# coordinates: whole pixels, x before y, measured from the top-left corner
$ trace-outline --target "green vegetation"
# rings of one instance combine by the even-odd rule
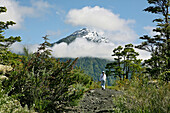
[[[135,113],[168,113],[170,110],[170,82],[170,41],[169,37],[170,33],[170,26],[169,22],[170,16],[169,12],[170,0],[148,0],[150,6],[144,10],[153,13],[158,14],[163,18],[156,19],[152,22],[157,22],[157,28],[152,30],[159,33],[153,37],[146,35],[139,38],[146,41],[135,47],[151,52],[151,58],[142,63],[141,60],[136,58],[139,54],[134,51],[134,46],[131,44],[126,44],[124,48],[120,46],[113,50],[114,62],[110,63],[109,61],[96,58],[56,59],[51,56],[51,50],[47,49],[52,45],[48,41],[47,35],[43,37],[44,41],[35,53],[29,54],[27,49],[24,47],[25,55],[18,55],[10,52],[9,48],[13,43],[22,41],[20,37],[13,37],[5,38],[4,33],[10,26],[16,24],[11,21],[4,22],[0,21],[0,61],[1,67],[7,67],[0,70],[0,112],[15,113],[21,112],[25,113],[34,112],[41,112],[39,113],[48,112],[52,113],[55,112],[63,112],[67,106],[76,106],[83,95],[88,90],[100,87],[98,82],[94,82],[93,79],[98,80],[101,72],[106,67],[108,76],[109,75],[113,74],[116,79],[113,86],[107,86],[107,88],[118,90],[120,90],[124,93],[113,98],[114,103],[116,106],[114,111],[118,113],[126,112]],[[8,10],[4,7],[0,7],[0,14],[4,13]],[[114,80],[112,77],[111,75],[110,79]]]
[[[0,22],[0,40],[1,64],[6,64],[0,67],[8,67],[12,66],[9,72],[2,70],[3,73],[0,76],[1,80],[0,81],[0,112],[15,112],[35,112],[33,111],[40,112],[58,112],[63,111],[66,106],[76,105],[73,103],[77,103],[79,99],[83,96],[84,92],[95,86],[91,77],[84,73],[79,69],[74,67],[74,65],[77,60],[77,58],[73,60],[68,60],[64,62],[61,62],[52,57],[51,56],[51,50],[46,48],[51,46],[46,35],[43,38],[45,43],[40,44],[38,51],[32,54],[29,54],[27,49],[24,47],[25,54],[21,56],[10,52],[8,49],[10,45],[17,41],[21,41],[19,37],[15,37],[5,38],[4,33],[3,35],[4,30],[8,29],[8,26],[16,23],[11,21],[9,22]],[[1,13],[6,11],[6,7],[0,7]]]
[[[15,113],[22,113],[20,112],[24,113],[28,113],[32,112],[33,113],[34,111],[35,110],[31,109],[32,110],[28,109],[28,106],[22,107],[20,103],[17,99],[14,98],[17,96],[8,96],[8,91],[4,90],[3,87],[2,82],[3,84],[4,79],[2,79],[2,75],[0,75],[1,76],[0,81],[0,112],[3,113],[12,113],[10,112]]]
[[[47,40],[49,39],[46,36],[42,38],[44,38],[45,42],[41,44],[41,47],[39,47],[37,52],[31,55],[27,54],[26,49],[25,51],[27,56],[23,56],[19,59],[17,60],[20,60],[20,64],[15,66],[14,71],[10,73],[10,76],[8,76],[8,80],[4,82],[4,87],[9,90],[9,87],[13,87],[11,91],[9,91],[9,95],[14,96],[12,95],[17,95],[17,99],[19,99],[22,106],[28,105],[29,108],[34,108],[36,111],[41,112],[55,112],[63,110],[66,106],[74,105],[73,104],[73,102],[76,101],[81,98],[84,92],[87,91],[92,84],[93,83],[92,78],[85,74],[79,69],[73,68],[74,65],[77,59],[73,61],[69,60],[65,62],[60,62],[60,61],[55,59],[55,58],[50,57],[50,50],[46,49],[50,45]]]
[[[76,66],[80,68],[87,74],[91,76],[95,81],[98,80],[102,71],[106,69],[105,68],[106,64],[110,62],[109,60],[97,58],[87,57],[82,57],[78,58],[78,59],[75,65]],[[71,58],[60,58],[61,61],[65,61]]]
[[[75,64],[75,66],[81,69],[85,73],[93,78],[94,81],[99,81],[99,78],[102,71],[106,69],[105,68],[106,64],[112,62],[109,60],[99,58],[85,57],[82,57],[78,58],[78,59]],[[108,76],[107,79],[107,85],[109,85],[109,86],[113,84],[113,76]],[[71,58],[59,58],[61,62],[62,61],[63,62],[64,60],[64,62],[68,60],[69,59]]]
[[[137,48],[150,52],[152,57],[144,62],[144,65],[146,65],[146,71],[150,76],[155,78],[155,79],[159,78],[162,73],[165,72],[164,75],[164,80],[169,81],[170,79],[170,75],[169,71],[170,67],[170,22],[170,17],[168,16],[170,16],[169,12],[170,2],[169,0],[148,0],[148,2],[151,6],[143,10],[145,11],[156,14],[160,15],[157,17],[160,17],[155,19],[152,21],[157,23],[157,27],[152,30],[158,34],[152,37],[145,35],[142,37],[139,38],[145,41],[141,43],[141,44],[137,46]]]
[[[16,37],[10,36],[9,38],[5,38],[4,33],[5,33],[5,29],[6,31],[9,27],[10,26],[15,25],[13,24],[17,24],[16,23],[12,21],[8,21],[6,22],[0,21],[0,64],[12,64],[12,65],[18,62],[15,62],[15,58],[18,57],[17,55],[12,53],[9,51],[8,50],[8,49],[12,44],[16,42],[20,42],[21,41],[21,37],[20,36]],[[0,14],[5,13],[7,11],[6,7],[0,7]]]
[[[4,72],[0,74],[0,112],[12,113],[10,112],[16,113],[20,112],[27,113],[34,112],[34,110],[29,110],[27,106],[23,107],[22,107],[20,103],[16,98],[16,96],[10,96],[8,95],[12,87],[8,87],[8,88],[3,86],[8,79],[9,72],[3,71],[3,67],[1,71]],[[8,29],[10,25],[14,25],[16,23],[12,21],[10,21],[4,22],[0,21],[0,62],[1,66],[9,67],[11,66],[4,66],[7,65],[14,65],[18,64],[17,58],[18,59],[19,57],[20,56],[13,53],[12,53],[8,50],[9,46],[13,44],[15,42],[20,42],[21,40],[21,38],[19,37],[13,37],[5,38],[5,36],[3,36],[4,32]],[[4,13],[8,10],[4,7],[0,7],[0,14]],[[4,64],[6,65],[1,65]]]
[[[136,58],[140,54],[134,51],[136,50],[133,49],[133,45],[131,44],[127,44],[124,49],[120,46],[114,49],[113,52],[115,54],[111,55],[114,56],[114,62],[110,63],[109,62],[106,66],[107,71],[107,75],[114,76],[116,78],[118,77],[121,81],[122,77],[124,79],[129,79],[136,75],[141,73],[142,71],[141,64],[141,60]]]
[[[123,91],[124,94],[113,98],[116,108],[114,109],[116,113],[123,113],[121,112],[130,113],[168,113],[170,110],[170,95],[169,97],[170,91],[170,82],[169,84],[170,78],[170,38],[169,40],[170,32],[170,25],[169,21],[170,17],[169,10],[170,4],[170,0],[148,0],[148,2],[151,6],[143,10],[153,13],[158,14],[163,18],[154,19],[153,22],[157,22],[157,28],[153,29],[158,34],[153,37],[149,37],[147,34],[139,39],[146,40],[139,45],[135,47],[151,52],[151,58],[144,61],[142,67],[140,60],[137,60],[136,57],[137,54],[134,52],[132,48],[128,48],[132,45],[125,46],[124,51],[121,46],[113,50],[115,62],[107,64],[107,69],[113,70],[114,74],[120,78],[123,76],[124,79],[120,79],[116,81],[112,87],[109,88]],[[128,79],[127,75],[131,75],[131,79]],[[127,46],[128,51],[124,52]],[[127,52],[130,53],[130,54],[125,53]],[[126,74],[126,78],[124,77]],[[131,55],[129,56],[126,55]]]
[[[170,98],[169,96],[170,92],[170,84],[160,81],[150,81],[143,77],[139,78],[140,77],[136,77],[131,80],[132,81],[127,80],[125,83],[125,81],[121,81],[117,82],[117,86],[113,87],[116,89],[122,90],[124,94],[122,95],[116,96],[118,97],[113,98],[113,100],[116,106],[115,111],[115,112],[120,113],[124,112],[129,113],[168,113],[170,109],[170,102],[169,104]],[[118,86],[120,87],[117,87]]]

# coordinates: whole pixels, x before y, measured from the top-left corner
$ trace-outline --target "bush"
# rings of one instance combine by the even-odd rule
[[[22,107],[20,103],[20,102],[13,97],[12,96],[8,96],[8,93],[4,90],[3,90],[2,86],[2,82],[0,79],[0,113],[31,113],[29,112],[34,113],[34,110],[30,109],[32,110],[29,110],[26,104],[25,107]]]
[[[117,112],[133,112],[135,113],[140,112],[159,113],[168,113],[170,109],[170,96],[169,98],[170,90],[170,84],[158,81],[156,84],[148,84],[148,80],[147,80],[143,78],[142,79],[134,78],[130,83],[127,90],[124,90],[124,95],[118,96],[115,99],[114,97],[114,102],[116,105],[117,106],[115,110]]]
[[[73,61],[69,60],[65,62],[61,62],[50,56],[50,50],[47,49],[48,45],[47,39],[48,38],[44,37],[45,41],[41,46],[36,53],[27,56],[23,56],[20,61],[22,62],[19,65],[15,66],[15,68],[13,72],[11,72],[11,76],[9,76],[9,81],[10,82],[6,83],[6,88],[13,87],[13,91],[10,91],[10,95],[18,95],[18,98],[23,106],[28,105],[29,108],[34,107],[35,110],[39,112],[56,112],[61,111],[64,107],[69,106],[72,101],[75,101],[82,97],[83,94],[85,90],[85,88],[89,87],[92,82],[92,78],[85,74],[79,69],[74,69],[74,65],[77,59]],[[79,88],[78,86],[79,84],[83,85]],[[75,90],[70,87],[72,87],[79,90]]]

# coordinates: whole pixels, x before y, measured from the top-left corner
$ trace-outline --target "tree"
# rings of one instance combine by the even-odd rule
[[[8,21],[6,22],[0,21],[0,63],[7,64],[5,63],[9,63],[13,60],[10,60],[11,57],[16,57],[16,55],[11,53],[9,50],[8,50],[11,45],[16,42],[20,42],[21,41],[21,37],[19,36],[15,37],[11,36],[9,38],[5,38],[4,33],[5,33],[5,29],[6,31],[9,27],[10,26],[15,25],[13,24],[17,24],[16,23],[12,21]],[[0,14],[5,13],[7,11],[6,7],[0,7]]]
[[[152,77],[157,78],[162,73],[166,71],[168,71],[168,69],[170,69],[170,31],[170,16],[169,12],[170,0],[148,0],[148,3],[152,6],[150,6],[143,10],[151,13],[158,14],[163,18],[157,18],[152,21],[157,23],[157,28],[153,29],[154,32],[158,32],[156,33],[158,34],[152,37],[145,35],[142,37],[139,38],[143,40],[146,40],[139,45],[135,47],[146,51],[151,52],[151,58],[145,61],[144,65],[147,67],[146,70]],[[170,73],[166,73],[166,81],[168,81],[168,77]]]
[[[115,77],[117,77],[118,76],[121,80],[121,78],[126,79],[124,78],[128,79],[135,75],[136,73],[140,73],[141,67],[141,60],[136,58],[138,57],[136,56],[140,55],[132,48],[134,48],[132,44],[128,44],[124,46],[126,47],[124,48],[120,46],[114,49],[113,52],[115,54],[111,55],[114,56],[114,62],[110,63],[109,62],[106,66],[106,69],[108,69],[107,73],[111,72],[111,71],[113,72]]]
[[[121,54],[123,47],[119,46],[113,50],[113,53],[115,54],[111,55],[116,57],[114,59],[115,61],[111,63],[109,63],[106,65],[106,69],[108,69],[110,73],[111,69],[114,69],[114,71],[112,70],[114,72],[114,76],[117,77],[117,76],[121,79],[122,78],[122,74],[123,74],[121,65],[122,53]],[[108,73],[107,71],[106,73]]]
[[[122,52],[123,56],[123,62],[122,60],[123,66],[123,70],[124,74],[126,77],[127,80],[129,78],[129,74],[131,76],[135,75],[136,72],[140,72],[141,66],[141,60],[136,58],[138,57],[136,56],[139,56],[139,53],[135,52],[136,51],[132,48],[135,47],[131,44],[127,44]]]

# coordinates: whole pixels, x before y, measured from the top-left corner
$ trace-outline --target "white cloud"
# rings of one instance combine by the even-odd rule
[[[68,45],[65,43],[57,44],[52,48],[53,52],[52,55],[55,57],[74,57],[72,58],[81,57],[87,57],[85,56],[96,57],[103,58],[112,59],[111,56],[114,45],[115,44],[109,43],[111,44],[101,43],[99,44],[87,41],[86,39],[78,38],[74,41],[74,42]]]
[[[0,20],[3,21],[12,21],[16,22],[16,23],[13,28],[17,29],[22,28],[22,24],[23,24],[25,18],[28,17],[38,17],[43,14],[46,13],[45,10],[51,7],[48,3],[43,1],[44,0],[36,0],[38,1],[32,0],[31,4],[32,3],[30,7],[26,6],[21,6],[19,1],[15,0],[0,0],[0,4],[1,4],[0,6],[5,6],[7,8],[7,12],[2,14],[1,13]]]
[[[134,30],[130,27],[130,25],[135,23],[135,20],[127,20],[120,18],[121,17],[117,14],[115,14],[109,10],[104,8],[98,7],[100,6],[97,6],[93,7],[85,7],[81,9],[73,9],[68,12],[66,20],[66,23],[72,24],[74,26],[84,26],[97,29],[103,30],[106,36],[108,36],[108,38],[114,42],[114,41],[123,42],[132,41],[136,40],[137,35],[136,34]]]
[[[18,54],[24,53],[23,48],[25,47],[23,45],[17,42],[13,44],[12,45],[10,48],[11,51]]]
[[[116,15],[114,14],[110,11],[106,9],[98,7],[99,6],[94,6],[96,7],[91,8],[93,7],[85,7],[81,9],[74,9],[70,10],[67,16],[67,22],[72,24],[73,25],[78,25],[94,27],[99,28],[105,30],[110,30],[112,31],[119,30],[124,26],[125,22],[125,20],[119,18],[119,15]]]
[[[86,39],[79,38],[74,41],[74,42],[69,45],[65,44],[67,43],[62,43],[54,45],[52,48],[49,48],[53,51],[52,54],[53,56],[57,58],[58,57],[69,57],[73,58],[80,57],[84,57],[88,56],[93,57],[97,57],[101,58],[112,59],[112,55],[111,57],[112,51],[115,45],[111,43],[101,43],[99,44],[87,41]],[[29,53],[33,53],[37,51],[39,46],[38,44],[32,45],[24,45],[20,43],[14,43],[10,48],[11,51],[15,53],[20,54],[24,52],[23,49],[25,46],[29,51]]]
[[[110,38],[108,39],[114,43],[119,44],[131,43],[137,39],[136,37],[138,37],[136,33],[131,29],[125,29],[127,30],[122,30],[114,32],[113,30],[113,32],[105,31],[104,34],[105,37]]]
[[[111,56],[113,53],[113,49],[119,46],[125,47],[123,46],[125,45],[116,45],[112,43],[104,43],[96,44],[98,43],[89,42],[85,39],[79,38],[77,38],[74,42],[69,45],[68,45],[65,43],[56,44],[52,49],[53,51],[52,55],[55,57],[70,57],[74,58],[79,57],[84,57],[88,56],[93,57],[104,58],[108,59],[113,60],[113,57]],[[139,59],[143,59],[143,60],[151,58],[150,57],[150,53],[142,50],[136,49],[134,50],[138,52],[139,52],[140,55],[138,57]]]
[[[18,42],[15,43],[11,45],[13,46],[10,47],[10,51],[11,51],[18,54],[24,53],[23,49],[24,47],[27,48],[29,53],[33,53],[37,51],[39,46],[39,44],[36,44],[32,45],[34,44],[24,45]]]
[[[1,6],[5,6],[7,8],[7,12],[2,14],[1,13],[0,20],[5,21],[13,21],[17,23],[15,26],[15,28],[21,28],[21,24],[23,23],[25,17],[29,15],[33,14],[34,11],[33,8],[24,6],[20,6],[18,1],[12,0],[1,0],[0,2]]]

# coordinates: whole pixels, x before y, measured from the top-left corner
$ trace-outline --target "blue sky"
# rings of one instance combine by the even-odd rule
[[[101,34],[110,39],[114,46],[118,45],[122,45],[128,43],[132,43],[136,44],[140,43],[139,37],[145,34],[152,34],[151,29],[156,26],[152,21],[156,16],[152,14],[143,11],[143,9],[149,6],[146,0],[1,0],[0,3],[1,6],[6,6],[8,10],[7,14],[0,15],[0,18],[2,21],[11,20],[15,21],[17,24],[6,31],[5,35],[8,36],[10,35],[15,36],[21,36],[22,40],[21,44],[34,44],[34,45],[42,43],[43,41],[41,37],[46,35],[49,35],[50,42],[54,42],[60,39],[69,35],[75,31],[81,29],[85,27],[101,32]]]

